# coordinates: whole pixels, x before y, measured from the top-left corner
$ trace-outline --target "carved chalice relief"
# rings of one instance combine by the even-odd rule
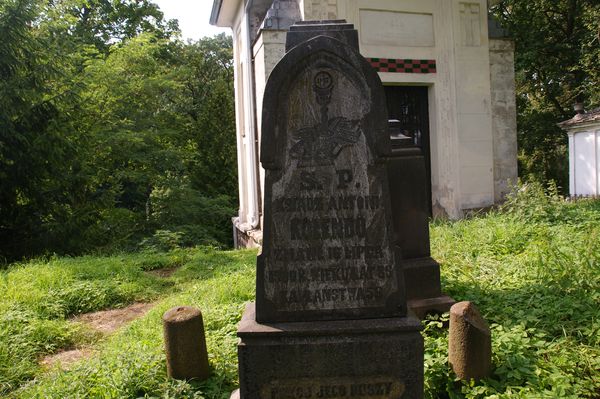
[[[329,118],[328,107],[331,102],[335,83],[331,74],[325,71],[320,71],[313,78],[313,90],[317,103],[320,107],[320,122],[313,126],[300,129],[292,134],[293,144],[290,152],[293,159],[299,160],[298,167],[304,167],[322,165],[333,165],[334,161],[344,147],[352,145],[356,143],[361,134],[360,121],[339,117]]]

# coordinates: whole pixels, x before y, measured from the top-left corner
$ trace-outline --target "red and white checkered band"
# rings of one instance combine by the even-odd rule
[[[424,60],[402,59],[372,58],[366,58],[378,72],[407,73],[418,73],[427,74],[436,73],[436,60]]]

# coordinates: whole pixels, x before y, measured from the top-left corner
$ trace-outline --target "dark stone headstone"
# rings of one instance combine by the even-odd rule
[[[302,23],[291,27],[286,46],[288,52],[271,73],[265,92],[263,114],[261,162],[265,170],[263,247],[257,261],[257,286],[256,305],[250,303],[238,328],[239,346],[240,399],[332,398],[423,398],[423,343],[418,319],[407,314],[402,270],[395,249],[386,161],[390,151],[385,96],[378,75],[358,51],[356,33],[352,25],[337,20],[323,23]]]
[[[411,309],[418,317],[423,318],[429,313],[446,313],[455,302],[452,298],[441,294],[440,265],[430,256],[429,215],[427,193],[427,176],[424,156],[421,148],[414,144],[414,138],[403,135],[399,121],[389,121],[389,133],[391,137],[392,147],[391,153],[388,163],[388,172],[394,229],[396,239],[395,243],[401,256],[401,261],[406,289],[406,298]]]
[[[257,262],[257,322],[328,320],[404,316],[406,311],[402,269],[396,267],[393,245],[394,238],[385,157],[390,150],[385,95],[377,74],[356,49],[335,38],[345,32],[356,35],[350,24],[341,24],[339,32],[332,29],[335,25],[324,25],[326,35],[315,36],[320,25],[303,24],[292,28],[289,38],[314,36],[291,49],[272,72],[265,91],[263,114],[261,161],[265,171],[263,249]]]

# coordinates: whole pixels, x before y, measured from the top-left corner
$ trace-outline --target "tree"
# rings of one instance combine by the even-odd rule
[[[56,23],[63,20],[63,30],[59,33],[66,34],[75,39],[79,44],[92,45],[99,51],[106,54],[113,44],[137,37],[140,33],[152,33],[155,37],[168,39],[178,34],[178,25],[176,20],[164,21],[164,16],[157,5],[148,0],[52,0],[45,14],[47,19]]]
[[[188,143],[194,154],[191,167],[193,186],[210,195],[237,193],[237,187],[235,111],[233,90],[233,54],[231,37],[223,34],[210,38],[204,38],[197,42],[183,46],[181,54],[181,67],[179,71],[179,79],[182,83],[183,93],[180,111],[190,117],[186,127]]]
[[[520,151],[520,174],[544,181],[554,180],[563,188],[567,187],[566,136],[555,124],[573,116],[572,103],[585,102],[588,107],[600,104],[600,95],[597,89],[600,84],[599,64],[600,60],[600,3],[596,0],[503,0],[493,8],[494,14],[511,33],[516,43],[516,65],[518,116],[518,136]]]
[[[235,132],[233,118],[232,58],[231,39],[223,36],[186,44],[172,38],[177,36],[176,23],[164,22],[161,11],[148,0],[6,0],[0,4],[0,197],[0,257],[11,259],[48,252],[75,254],[97,250],[134,248],[145,236],[180,236],[182,246],[197,243],[227,243],[231,240],[229,226],[235,200]]]
[[[44,244],[43,225],[52,220],[57,205],[63,202],[64,192],[56,183],[55,177],[65,174],[66,160],[72,157],[74,150],[63,136],[53,129],[53,125],[59,112],[61,102],[65,102],[69,94],[56,91],[54,85],[63,68],[62,59],[48,50],[49,41],[33,27],[42,6],[40,2],[33,0],[6,0],[0,4],[0,101],[0,188],[0,241],[2,245],[1,255],[8,257],[25,252],[37,252]]]

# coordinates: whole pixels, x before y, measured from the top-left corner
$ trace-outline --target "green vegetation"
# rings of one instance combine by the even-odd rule
[[[0,389],[11,398],[115,397],[226,398],[237,383],[236,342],[235,331],[245,303],[254,299],[255,251],[224,252],[206,247],[159,253],[147,253],[109,257],[55,258],[14,265],[0,275],[0,291],[8,293],[0,299]],[[433,254],[442,264],[443,289],[456,299],[474,301],[492,326],[494,374],[482,382],[463,383],[455,381],[447,365],[447,316],[433,317],[424,322],[426,398],[597,398],[600,390],[600,202],[587,200],[569,203],[554,195],[546,195],[540,185],[526,185],[521,187],[502,210],[456,222],[436,221],[431,225]],[[199,306],[203,311],[213,377],[205,383],[170,381],[166,377],[160,317],[168,308],[180,305]],[[132,301],[154,301],[158,302],[150,313],[108,337],[101,337],[83,325],[67,320],[70,315],[111,307],[120,307]],[[68,371],[55,370],[44,371],[35,363],[41,355],[83,344],[96,346],[100,350],[92,358],[78,363]],[[179,267],[171,277],[161,278],[143,271]]]
[[[219,393],[232,389],[237,373],[235,360],[236,346],[235,330],[245,301],[251,300],[254,292],[254,251],[222,252],[212,248],[98,258],[90,257],[53,259],[13,265],[0,275],[0,291],[8,293],[0,299],[0,396],[12,392],[13,397],[134,397],[168,392],[170,397],[179,398],[198,389],[195,385],[167,381],[162,342],[162,326],[160,318],[167,309],[183,303],[200,307],[203,311],[211,362],[216,376],[201,388],[203,393],[211,397],[219,397]],[[118,333],[106,339],[82,324],[68,320],[69,316],[102,309],[118,307],[137,301],[152,301],[161,298],[150,313]],[[40,356],[65,348],[92,344],[101,347],[99,356],[81,363],[71,372],[52,372],[44,375],[38,364]],[[166,279],[144,272],[152,269],[179,267],[174,275]],[[20,392],[14,390],[35,376],[38,380]]]
[[[598,34],[598,22],[600,18],[600,6],[597,0],[501,0],[491,9],[494,15],[509,32],[516,44],[515,63],[517,98],[519,158],[520,178],[546,181],[555,180],[565,193],[568,188],[567,135],[555,124],[575,116],[572,105],[577,102],[583,103],[588,110],[600,106],[600,94],[597,88],[600,83],[600,38]]]
[[[49,254],[106,253],[147,248],[199,245],[231,246],[230,224],[237,200],[232,54],[232,38],[223,35],[186,43],[178,39],[177,21],[165,21],[157,6],[146,0],[2,0],[0,4],[0,192],[0,263]]]
[[[426,379],[429,398],[446,397],[439,391],[448,389],[450,398],[597,398],[600,392],[600,261],[600,201],[587,201],[566,204],[557,194],[544,195],[544,189],[539,184],[523,185],[506,204],[504,211],[457,222],[437,222],[431,227],[433,256],[443,265],[442,284],[445,291],[457,300],[470,300],[476,303],[492,327],[494,372],[491,378],[479,384],[456,384],[449,377],[446,365],[447,331],[442,328],[443,320],[431,320],[426,326]]]

